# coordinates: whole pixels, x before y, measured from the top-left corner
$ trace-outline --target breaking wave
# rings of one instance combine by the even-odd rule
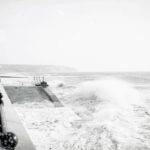
[[[142,99],[139,92],[130,84],[120,79],[107,78],[102,80],[90,82],[83,83],[76,91],[74,95],[75,99],[73,100],[79,103],[78,104],[88,106],[87,108],[94,107],[94,111],[91,112],[92,116],[91,120],[80,122],[80,128],[78,125],[76,132],[71,134],[69,140],[68,139],[61,145],[61,149],[66,150],[146,150],[150,149],[150,115],[147,108],[148,108]]]
[[[122,80],[118,79],[111,78],[107,78],[102,80],[101,80],[82,83],[79,88],[75,91],[75,94],[78,99],[86,100],[93,99],[97,100],[100,102],[107,102],[112,103],[118,105],[126,106],[132,104],[139,104],[141,105],[142,103],[139,92],[133,88],[133,85]]]

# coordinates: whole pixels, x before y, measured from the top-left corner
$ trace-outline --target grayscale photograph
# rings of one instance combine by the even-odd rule
[[[0,0],[0,150],[150,150],[150,0]]]

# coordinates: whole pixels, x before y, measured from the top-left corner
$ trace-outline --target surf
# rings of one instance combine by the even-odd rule
[[[74,95],[74,102],[78,103],[78,106],[83,105],[81,106],[87,108],[91,107],[95,107],[93,111],[91,111],[91,119],[81,124],[80,128],[76,130],[76,132],[71,135],[69,141],[65,141],[63,147],[67,150],[71,149],[74,150],[80,150],[84,149],[89,150],[135,150],[144,149],[142,150],[150,149],[150,117],[146,105],[141,97],[140,93],[135,89],[133,85],[123,80],[114,78],[106,78],[99,80],[95,81],[91,81],[83,83],[75,90]]]

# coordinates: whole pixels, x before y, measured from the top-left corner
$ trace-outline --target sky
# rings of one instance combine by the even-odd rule
[[[26,64],[59,65],[67,66],[75,68],[80,71],[150,71],[150,0],[0,0],[0,64]]]

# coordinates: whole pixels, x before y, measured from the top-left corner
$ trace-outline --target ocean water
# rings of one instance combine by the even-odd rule
[[[53,106],[49,101],[45,100],[41,102],[27,102],[23,104],[14,103],[14,106],[20,117],[37,150],[110,150],[150,150],[150,72],[141,72],[129,73],[60,73],[46,74],[45,77],[49,84],[49,88],[54,92],[64,105],[64,107],[58,108]]]

